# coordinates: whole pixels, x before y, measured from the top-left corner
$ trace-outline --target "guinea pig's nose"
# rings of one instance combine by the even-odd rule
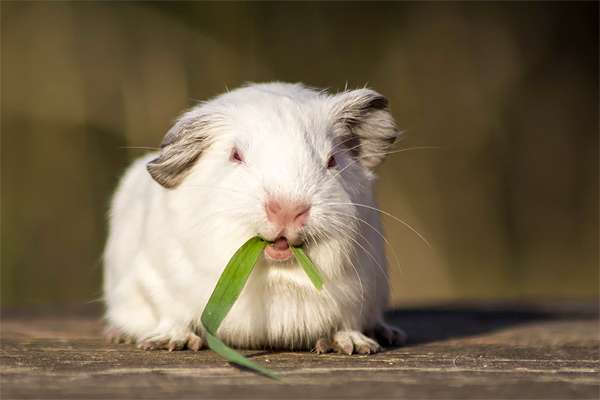
[[[305,225],[309,212],[309,208],[306,204],[271,200],[266,203],[265,207],[268,221],[282,227],[290,225],[293,225],[299,228]]]

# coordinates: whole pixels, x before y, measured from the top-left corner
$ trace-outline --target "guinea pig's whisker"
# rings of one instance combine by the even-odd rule
[[[348,153],[361,147],[363,144],[364,143],[360,142],[359,143],[352,147],[347,148],[344,150],[343,151],[344,153]],[[347,141],[351,140],[352,139],[348,139]],[[345,140],[344,142],[346,142]]]
[[[365,220],[364,219],[350,214],[345,214],[350,217],[355,219],[363,223],[369,227],[375,232],[383,239],[390,249],[391,250],[396,262],[399,271],[402,276],[402,269],[399,260],[395,251],[393,247],[389,241],[382,232],[377,229],[370,224]],[[342,215],[342,213],[340,212],[333,212],[339,214],[337,215]]]
[[[340,141],[334,144],[334,146],[332,146],[332,151],[336,149],[340,146],[349,141],[353,138],[349,137],[348,138]]]
[[[341,215],[345,215],[355,219],[356,220],[363,223],[369,227],[382,238],[391,250],[396,262],[399,271],[402,276],[402,269],[399,260],[395,251],[393,247],[389,241],[382,232],[381,232],[362,218],[347,213],[343,213],[339,211],[332,211],[333,214]],[[388,283],[389,285],[389,278]],[[390,287],[391,289],[391,284]]]
[[[346,154],[350,153],[354,150],[358,149],[364,144],[360,143],[352,147],[346,148],[339,152],[340,153]],[[354,155],[353,157],[351,153],[350,156],[352,158],[354,158]]]
[[[348,235],[349,238],[351,239],[368,254],[371,258],[377,265],[386,278],[387,283],[389,288],[392,289],[391,283],[388,277],[384,268],[378,260],[373,256],[371,252],[367,250],[364,246],[360,245],[356,240]],[[376,253],[376,251],[372,244],[355,228],[351,230],[358,236],[359,236],[367,242],[372,250],[372,251]],[[356,218],[360,220],[359,218],[355,217]],[[375,230],[378,233],[377,231]]]
[[[336,150],[337,148],[350,141],[353,140],[353,137],[348,137],[348,138],[337,143],[332,147],[332,152]],[[357,147],[359,146],[354,146]],[[359,145],[360,147],[360,144]]]
[[[159,148],[153,147],[135,146],[124,146],[120,147],[117,148],[121,149],[142,149],[149,150],[158,151],[161,149]]]
[[[100,293],[97,293],[93,295],[95,296],[99,296],[98,295],[101,297],[84,302],[83,304],[95,304],[106,301],[106,296],[102,296],[101,295]]]
[[[417,146],[415,147],[405,148],[393,151],[388,152],[387,155],[392,154],[415,150],[450,150],[449,148],[438,146]]]
[[[360,309],[361,315],[364,305],[364,290],[361,277],[355,265],[351,262],[350,264],[352,267],[357,277],[359,285],[361,292],[361,298]],[[345,233],[344,231],[333,226],[333,229],[337,230],[339,233],[344,234],[349,237],[357,244],[358,244],[355,240]],[[363,250],[368,253],[364,248],[363,246]]]
[[[355,163],[356,163],[356,160],[354,160],[351,162],[346,166],[340,170],[334,175],[333,176],[328,178],[326,182],[325,180],[325,184],[334,179],[338,176],[345,170]]]
[[[391,154],[401,153],[403,152],[415,150],[449,150],[448,148],[432,146],[416,146],[418,147],[413,147],[401,149],[393,151],[378,153],[371,153],[367,155],[356,157],[358,159],[370,157],[375,156],[387,156]]]
[[[449,150],[448,148],[435,146],[418,146],[416,147],[406,148],[393,151],[389,151],[377,153],[370,153],[362,156],[352,157],[356,160],[376,156],[387,156],[391,154],[399,153],[412,150],[430,149],[439,150]],[[359,148],[366,143],[361,142],[356,145],[350,148],[345,149],[341,152],[345,153],[349,153]],[[349,141],[353,138],[349,138],[337,144],[334,148],[336,148],[340,145]],[[406,138],[405,135],[397,139],[396,144],[397,143]],[[406,132],[405,131],[399,132],[401,135]]]
[[[371,252],[370,252],[363,246],[354,238],[350,235],[343,231],[339,228],[334,227],[338,232],[343,234],[357,245],[363,249],[371,258],[371,259],[381,267],[380,263],[375,259]],[[357,228],[351,228],[351,231],[362,238],[366,240],[366,239],[361,233],[355,229]]]
[[[389,241],[384,234],[370,224],[365,220],[359,217],[354,217],[356,218],[360,221],[364,223],[374,231],[383,239],[390,249],[391,250],[396,262],[399,271],[402,276],[402,269],[399,260],[395,251],[393,247]]]
[[[421,234],[408,224],[400,219],[391,214],[384,211],[378,208],[373,207],[357,203],[348,202],[346,203],[328,203],[331,205],[353,205],[358,207],[362,207],[376,211],[389,217],[401,223],[412,231],[418,236],[427,244],[430,249],[434,249],[431,245]]]
[[[331,243],[332,235],[324,231],[319,232],[315,235],[321,242],[324,245],[332,252],[336,250],[334,246]],[[354,265],[350,259],[348,259],[348,264],[352,265],[352,267],[358,279],[359,286],[361,290],[361,294],[364,294],[362,282]],[[344,291],[345,296],[351,301],[356,298],[345,292]],[[318,245],[317,241],[313,239],[315,245]],[[362,309],[362,299],[361,301],[361,311]]]

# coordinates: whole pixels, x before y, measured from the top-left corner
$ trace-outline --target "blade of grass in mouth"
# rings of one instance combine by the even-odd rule
[[[290,246],[293,254],[306,273],[316,289],[320,292],[323,287],[324,281],[322,277],[311,261],[301,247]]]
[[[275,372],[261,367],[250,361],[218,340],[215,335],[222,322],[239,296],[256,262],[265,246],[270,243],[261,237],[257,236],[247,241],[234,255],[230,260],[220,278],[205,308],[201,318],[201,322],[205,332],[208,346],[214,351],[232,362],[252,369],[275,379],[282,379]],[[318,271],[300,247],[290,246],[294,255],[305,271],[317,290],[321,291],[324,280]]]

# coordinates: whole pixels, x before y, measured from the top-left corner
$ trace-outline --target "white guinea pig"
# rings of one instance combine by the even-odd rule
[[[271,83],[250,85],[219,96],[186,112],[164,138],[159,153],[150,154],[136,161],[125,174],[115,194],[110,213],[109,235],[104,258],[104,288],[108,337],[116,342],[136,340],[140,348],[177,350],[185,348],[197,350],[203,345],[200,317],[229,259],[249,239],[258,235],[276,243],[263,251],[243,290],[215,336],[235,348],[315,349],[319,353],[331,351],[365,354],[381,350],[375,336],[391,344],[404,343],[405,333],[384,323],[383,316],[389,293],[382,232],[373,190],[376,171],[399,136],[385,98],[372,90],[357,90],[331,95],[297,84]],[[318,292],[292,254],[289,244],[301,245],[325,280],[324,290]]]

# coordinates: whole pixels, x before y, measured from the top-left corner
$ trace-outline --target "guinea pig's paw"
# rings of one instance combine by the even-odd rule
[[[132,342],[132,338],[128,335],[124,334],[119,330],[117,329],[109,328],[105,330],[105,333],[108,343],[113,343],[117,344],[122,343],[129,344]]]
[[[365,331],[366,335],[376,340],[380,343],[383,343],[390,346],[401,346],[406,344],[407,335],[403,330],[387,324],[381,321],[372,328]]]
[[[158,350],[163,349],[171,351],[176,351],[186,349],[197,351],[202,347],[203,342],[200,337],[190,330],[184,333],[176,334],[151,334],[141,339],[137,344],[138,348],[149,350]]]
[[[354,353],[361,354],[368,354],[375,353],[381,350],[381,346],[375,341],[369,338],[357,331],[339,331],[334,334],[333,338],[322,338],[317,341],[316,346],[316,352],[320,354],[334,351],[338,353],[343,353],[350,355]]]

